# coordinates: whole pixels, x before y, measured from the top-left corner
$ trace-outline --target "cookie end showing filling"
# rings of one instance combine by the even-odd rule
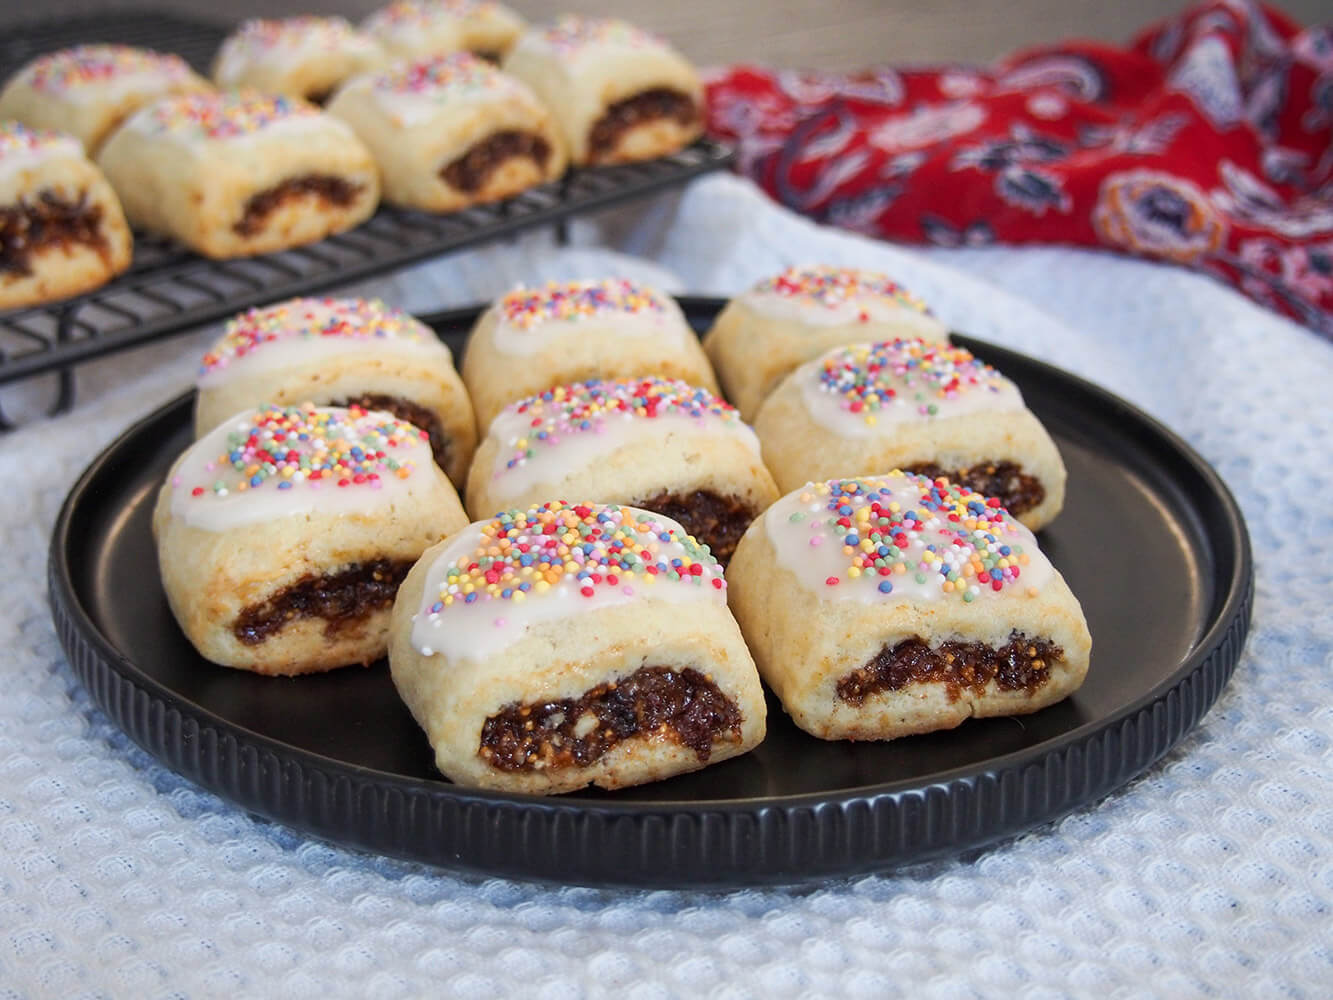
[[[630,505],[676,520],[698,541],[707,546],[715,559],[725,568],[742,536],[757,514],[747,503],[733,496],[722,496],[710,490],[696,490],[686,494],[663,492],[649,498],[635,501]]]
[[[725,734],[740,741],[742,716],[737,705],[707,676],[691,667],[680,670],[664,666],[644,666],[622,679],[595,686],[576,698],[510,704],[489,718],[483,724],[478,754],[490,767],[511,773],[593,765],[619,744],[636,737],[658,735],[693,751],[702,764],[710,759],[714,742]]]
[[[233,227],[234,232],[243,237],[253,237],[262,232],[270,216],[287,202],[296,199],[313,199],[325,207],[346,208],[353,204],[364,187],[337,175],[310,173],[287,179],[253,195],[245,202],[241,217]]]
[[[539,134],[521,130],[507,130],[495,133],[475,144],[465,153],[440,170],[440,177],[454,189],[470,194],[480,191],[499,167],[510,159],[529,159],[544,173],[552,151],[549,142]]]
[[[237,640],[248,646],[258,646],[281,631],[289,624],[301,619],[323,620],[325,636],[330,638],[366,620],[372,613],[391,607],[400,584],[414,564],[413,560],[376,559],[354,565],[336,573],[306,575],[260,602],[244,608],[235,620],[232,631]]]
[[[979,642],[947,641],[932,649],[921,637],[913,637],[883,648],[869,662],[840,679],[836,686],[837,698],[857,708],[868,698],[885,691],[899,691],[913,684],[932,683],[945,685],[950,701],[957,701],[966,690],[979,697],[992,680],[1000,690],[1034,693],[1048,682],[1052,666],[1064,661],[1063,649],[1047,638],[1031,638],[1021,632],[1012,632],[1007,642],[998,648]]]
[[[943,478],[986,496],[998,498],[1009,513],[1018,516],[1039,506],[1046,499],[1046,489],[1041,481],[1025,472],[1021,464],[1006,460],[998,461],[985,460],[963,469],[948,470],[935,463],[917,463],[903,467],[903,471],[923,475],[933,479]]]
[[[109,249],[101,224],[103,213],[102,206],[89,204],[86,192],[73,199],[45,188],[32,199],[23,198],[10,205],[0,208],[0,275],[31,276],[33,272],[32,257],[55,248],[67,251],[75,245],[90,247],[105,257]]]
[[[684,128],[694,124],[699,119],[699,108],[689,95],[671,88],[653,88],[616,102],[608,106],[605,111],[590,127],[588,137],[588,156],[591,163],[603,162],[613,155],[625,133],[639,126],[658,120],[672,120]]]

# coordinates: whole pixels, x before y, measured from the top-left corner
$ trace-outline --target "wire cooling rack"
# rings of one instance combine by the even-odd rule
[[[385,205],[362,226],[308,246],[259,257],[222,261],[204,259],[167,240],[141,235],[136,238],[134,263],[127,273],[98,289],[65,301],[0,313],[0,385],[48,372],[58,373],[58,389],[47,413],[58,413],[73,405],[75,390],[73,366],[101,356],[189,330],[255,305],[377,275],[407,264],[656,193],[730,164],[732,152],[726,145],[705,139],[674,155],[645,163],[574,170],[558,181],[532,189],[506,201],[446,215],[430,215]],[[226,31],[221,27],[169,15],[137,11],[105,14],[15,28],[0,39],[0,81],[42,52],[88,41],[116,42],[174,52],[204,71]],[[12,427],[0,410],[0,431]]]

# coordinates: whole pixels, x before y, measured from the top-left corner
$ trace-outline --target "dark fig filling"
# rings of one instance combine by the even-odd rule
[[[472,50],[472,54],[478,58],[494,65],[499,65],[503,58],[504,53],[500,51],[484,50]]]
[[[327,405],[343,407],[358,406],[368,410],[387,411],[399,419],[406,421],[427,432],[436,464],[442,469],[447,468],[450,446],[450,442],[435,412],[417,403],[402,397],[370,393],[366,393],[350,399],[333,402]]]
[[[1035,692],[1048,681],[1051,667],[1064,659],[1063,649],[1047,638],[1028,638],[1024,633],[1012,632],[1007,643],[998,648],[979,642],[948,641],[933,649],[918,637],[902,640],[891,648],[886,646],[867,663],[839,680],[836,686],[838,698],[854,706],[859,706],[869,697],[883,691],[897,691],[916,683],[943,683],[951,701],[956,701],[966,689],[977,695],[993,680],[1001,690]]]
[[[625,132],[647,122],[658,120],[674,120],[684,127],[696,122],[700,111],[689,95],[670,88],[654,88],[614,103],[590,127],[588,142],[590,159],[595,162],[608,156],[614,152]]]
[[[715,739],[725,732],[740,740],[742,716],[735,702],[723,694],[712,680],[690,667],[679,671],[663,666],[644,666],[623,679],[591,688],[580,697],[524,704],[512,703],[485,721],[478,753],[492,768],[512,772],[593,764],[618,744],[637,736],[658,733],[693,751],[701,762],[708,762]]]
[[[378,559],[354,565],[343,571],[331,574],[308,574],[259,603],[242,609],[233,626],[233,633],[240,642],[250,646],[259,645],[294,621],[308,617],[324,620],[326,637],[333,638],[341,631],[364,620],[372,613],[390,606],[402,581],[415,561]]]
[[[483,188],[493,172],[508,160],[516,158],[529,158],[540,170],[544,170],[552,150],[546,139],[535,133],[517,130],[507,130],[495,133],[474,145],[460,157],[447,165],[439,172],[442,179],[455,189],[470,194]]]
[[[949,470],[933,463],[918,463],[904,467],[903,471],[920,474],[933,478],[943,478],[989,497],[996,497],[1010,513],[1016,516],[1036,507],[1045,499],[1046,491],[1040,480],[1024,472],[1020,464],[1005,460],[999,462],[983,461],[965,469]]]
[[[749,505],[734,497],[725,497],[708,490],[697,490],[685,495],[664,492],[646,499],[633,501],[632,505],[676,520],[701,543],[708,546],[712,554],[725,569],[740,539],[757,514]]]
[[[26,277],[32,274],[32,256],[56,248],[67,250],[77,245],[89,246],[105,256],[109,249],[101,224],[103,212],[101,206],[88,204],[86,192],[71,200],[51,190],[43,190],[33,199],[22,199],[12,205],[0,208],[0,273]]]
[[[363,186],[336,175],[312,173],[291,178],[251,196],[246,202],[240,220],[232,227],[236,233],[244,237],[253,237],[263,230],[269,216],[289,200],[313,197],[325,205],[343,208],[350,206],[361,192]]]

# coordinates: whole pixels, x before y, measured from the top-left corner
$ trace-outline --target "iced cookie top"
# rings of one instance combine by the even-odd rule
[[[814,325],[868,324],[874,322],[899,321],[940,333],[931,339],[941,339],[943,329],[922,300],[883,274],[858,269],[822,267],[793,267],[760,282],[740,297],[742,302],[755,311],[778,318],[795,319]]]
[[[564,58],[575,58],[590,50],[611,48],[630,49],[667,49],[667,44],[663,39],[620,19],[610,18],[594,18],[573,14],[565,14],[551,24],[533,29],[518,44],[549,50]]]
[[[56,51],[40,57],[25,67],[20,77],[37,91],[71,101],[115,102],[127,95],[137,93],[165,93],[194,79],[194,74],[186,62],[178,56],[114,44],[89,44]]]
[[[306,365],[347,354],[381,355],[388,354],[450,359],[449,349],[423,324],[411,316],[378,300],[319,298],[297,298],[265,307],[253,308],[228,322],[221,337],[204,356],[197,377],[201,387],[216,386],[236,377]]]
[[[667,335],[675,344],[690,335],[687,324],[675,303],[657,291],[622,278],[547,283],[539,288],[518,288],[501,298],[492,308],[496,321],[494,340],[497,347],[509,353],[528,354],[538,352],[553,338],[585,333],[595,326],[619,336]]]
[[[262,65],[283,69],[294,63],[332,53],[369,58],[379,54],[377,43],[359,32],[345,18],[306,15],[283,19],[249,19],[225,40],[218,54],[215,75],[221,86],[235,86],[240,84],[251,67]]]
[[[516,98],[532,104],[535,112],[538,106],[530,90],[518,80],[500,72],[493,65],[466,51],[433,56],[423,61],[401,64],[386,73],[360,78],[348,84],[348,89],[368,90],[384,113],[401,125],[412,125],[431,120],[444,109]]]
[[[17,172],[35,167],[51,159],[84,158],[83,146],[75,139],[63,134],[45,130],[32,129],[15,121],[0,122],[0,183]]]
[[[1052,575],[1050,563],[1039,550],[1034,535],[1001,507],[999,501],[944,481],[896,471],[888,475],[810,484],[782,498],[764,514],[765,530],[780,563],[821,599],[887,603],[1013,599],[1035,596]]]
[[[267,406],[232,417],[189,448],[169,479],[172,514],[198,529],[217,531],[307,512],[360,515],[391,503],[404,492],[430,485],[429,475],[418,471],[434,466],[427,433],[388,414],[359,408],[318,407],[307,404],[293,407]]]
[[[493,0],[397,0],[372,14],[361,24],[364,32],[394,44],[410,44],[426,35],[445,35],[457,33],[457,42],[465,45],[467,28],[475,27],[509,29],[516,33],[521,29],[523,21],[512,10]]]
[[[492,492],[503,497],[518,496],[537,484],[558,482],[626,446],[654,450],[667,434],[682,431],[732,435],[744,441],[758,457],[760,444],[751,429],[742,422],[735,408],[706,390],[678,380],[648,377],[611,381],[594,380],[560,386],[509,405],[493,422],[488,435],[498,443],[492,476]]]
[[[455,536],[434,556],[428,568],[423,597],[412,627],[412,643],[424,655],[440,653],[451,659],[483,658],[521,639],[532,625],[604,607],[643,601],[683,602],[705,600],[725,605],[725,582],[721,568],[708,552],[671,519],[627,506],[551,502],[523,510],[512,510],[473,524]]]
[[[323,114],[316,106],[297,98],[264,96],[252,92],[233,93],[196,93],[167,98],[141,110],[127,123],[126,128],[148,136],[165,136],[190,144],[244,139],[262,133],[300,129],[345,128],[341,123]]]
[[[863,437],[894,433],[896,427],[912,422],[928,422],[983,412],[1017,411],[1025,408],[1020,392],[1012,382],[963,348],[926,342],[914,337],[836,348],[800,368],[793,378],[809,415],[819,424],[843,436]]]

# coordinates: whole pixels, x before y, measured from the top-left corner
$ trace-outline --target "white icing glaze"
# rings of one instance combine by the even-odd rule
[[[815,326],[880,323],[892,324],[901,335],[916,335],[935,340],[942,339],[946,331],[941,323],[929,314],[923,302],[882,274],[855,269],[815,267],[811,268],[793,268],[759,283],[739,297],[739,301],[754,311],[775,319],[796,321]]]
[[[218,55],[215,73],[219,84],[226,87],[243,85],[250,71],[258,68],[283,70],[333,54],[371,60],[380,54],[376,41],[359,33],[343,18],[306,16],[277,21],[247,21],[223,43]]]
[[[440,52],[453,51],[467,47],[473,32],[520,31],[522,22],[511,10],[489,0],[406,0],[391,4],[371,14],[362,24],[362,30],[396,49]]]
[[[381,113],[402,127],[413,127],[433,121],[443,113],[454,115],[471,114],[475,108],[517,98],[531,104],[534,116],[541,112],[536,100],[525,85],[468,53],[454,53],[396,68],[386,74],[364,75],[349,82],[344,89],[349,92],[367,92]]]
[[[664,571],[609,569],[599,561],[605,550],[592,543],[588,556],[576,541],[569,545],[557,580],[526,591],[519,600],[499,596],[541,576],[539,572],[512,559],[500,564],[484,564],[497,578],[492,584],[480,576],[481,568],[468,575],[462,572],[470,565],[479,565],[482,551],[498,552],[495,530],[503,518],[471,524],[440,551],[428,566],[423,595],[412,625],[411,642],[418,651],[427,656],[442,654],[452,661],[486,658],[521,640],[532,626],[555,620],[573,618],[602,608],[641,602],[691,603],[704,600],[725,606],[725,585],[720,566],[671,519],[632,508],[589,504],[584,509],[613,518],[616,525],[625,517],[656,526],[653,532],[632,531],[637,544],[643,544],[642,563],[670,569],[673,559],[700,567],[698,576],[684,569],[675,580]],[[531,520],[507,542],[514,546],[533,546],[525,555],[541,563],[536,546],[555,543]],[[468,586],[480,595],[472,604],[465,601]],[[566,517],[564,505],[554,505],[556,517]],[[543,508],[533,508],[524,514],[535,517]],[[657,532],[672,532],[665,542]],[[598,573],[596,582],[585,574]]]
[[[808,485],[780,499],[763,514],[764,530],[777,555],[777,561],[821,600],[848,600],[877,604],[930,603],[948,600],[978,603],[1030,599],[1047,583],[1054,571],[1029,530],[1001,509],[989,506],[981,495],[956,487],[938,488],[926,478],[898,472],[891,475]],[[894,523],[876,528],[888,534],[872,536],[872,503],[887,508],[896,503],[899,509],[886,515]],[[984,573],[1000,573],[1001,589],[967,569],[974,555],[981,561]],[[959,522],[948,521],[949,513],[959,513]],[[864,562],[883,559],[884,567]],[[906,526],[913,521],[921,526],[919,531]],[[951,581],[941,570],[957,575]],[[845,516],[851,525],[837,524]]]
[[[345,122],[323,113],[316,108],[288,98],[262,98],[252,92],[237,94],[196,94],[168,99],[140,109],[121,128],[138,136],[168,142],[193,155],[206,152],[216,143],[238,144],[263,142],[274,136],[293,136],[303,134],[336,132],[348,141],[355,141],[355,134]],[[266,104],[278,109],[271,115],[258,114],[234,124],[243,114],[235,109],[254,108]],[[207,115],[202,119],[187,112],[200,109]]]
[[[601,458],[630,445],[657,450],[674,435],[729,435],[743,442],[759,458],[760,441],[734,410],[706,391],[677,380],[635,379],[606,383],[582,383],[558,388],[559,398],[532,397],[509,405],[494,420],[488,434],[498,445],[493,466],[492,493],[505,499],[520,496],[539,484],[553,484],[588,467]],[[662,395],[668,401],[650,417],[633,403],[646,395]],[[624,409],[615,408],[617,401],[630,404]]]
[[[451,352],[428,327],[406,314],[374,301],[305,298],[292,300],[248,312],[231,321],[223,335],[205,355],[197,382],[200,388],[218,387],[238,378],[326,363],[341,357],[401,357],[435,365],[452,363]]]
[[[622,20],[611,18],[594,18],[577,15],[564,15],[550,26],[534,28],[524,33],[516,44],[516,48],[578,71],[585,65],[603,60],[641,57],[645,51],[673,51],[663,40]]]
[[[77,105],[114,105],[133,95],[150,96],[169,93],[193,75],[187,64],[177,56],[117,45],[94,44],[58,51],[43,59],[36,60],[25,69],[20,78],[35,89],[58,94],[61,100]]]
[[[14,182],[26,172],[39,171],[49,162],[64,159],[84,160],[84,152],[80,143],[74,138],[56,133],[36,132],[14,123],[5,123],[0,129],[0,186],[6,186]]]
[[[800,367],[792,377],[807,411],[815,422],[841,436],[863,438],[890,435],[905,423],[930,422],[984,412],[1014,412],[1025,408],[1018,386],[961,348],[904,339],[835,349]]]
[[[500,352],[516,355],[532,355],[544,350],[553,339],[585,335],[591,327],[601,332],[613,331],[616,336],[656,338],[675,347],[694,337],[683,315],[674,301],[658,292],[621,279],[609,279],[605,281],[582,281],[548,285],[536,290],[518,289],[503,298],[491,308],[497,319],[492,336],[494,345]],[[529,303],[525,308],[514,307],[517,302]]]
[[[198,529],[218,533],[246,525],[315,512],[326,515],[366,515],[431,488],[432,452],[423,432],[384,413],[355,413],[341,408],[305,406],[248,411],[226,421],[188,449],[169,480],[171,514]],[[291,452],[309,460],[316,469],[334,466],[328,456],[346,457],[342,467],[321,472],[320,478],[301,470],[284,477],[278,463],[241,450],[256,427],[257,418],[290,415],[307,431],[326,414],[333,421],[324,437],[276,436],[273,426],[259,428],[257,441],[272,454]],[[358,460],[343,449],[355,446],[382,451],[385,458]],[[251,468],[257,469],[263,481],[251,484]]]

